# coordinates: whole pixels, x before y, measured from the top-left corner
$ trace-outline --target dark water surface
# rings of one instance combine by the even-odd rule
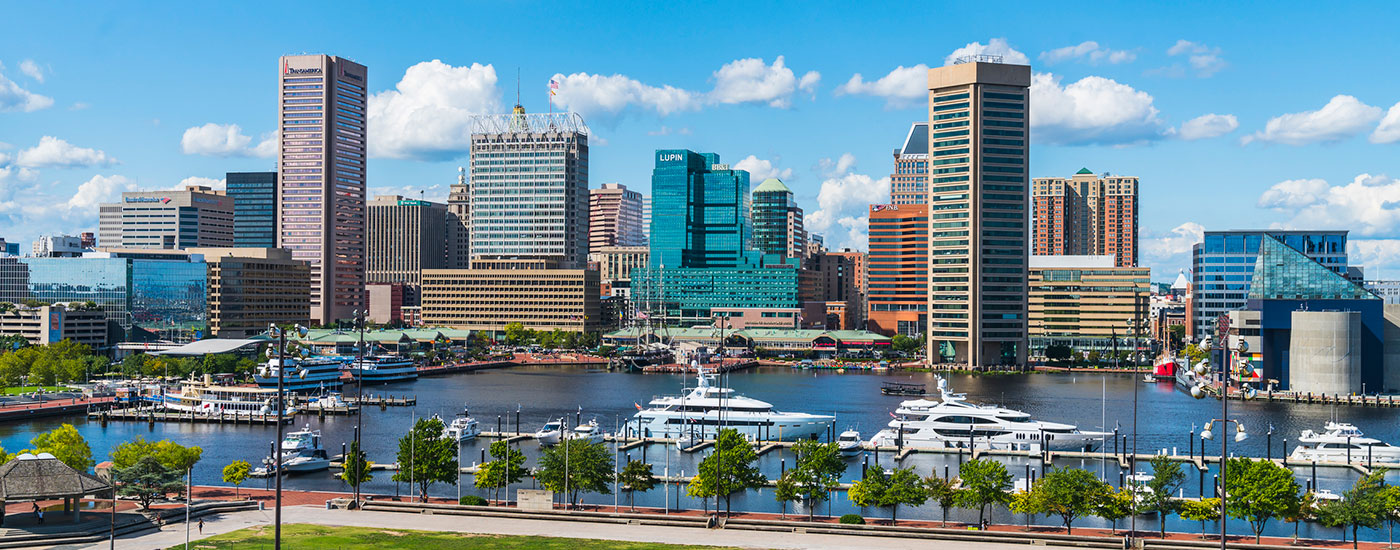
[[[372,462],[393,463],[399,437],[406,433],[414,417],[438,413],[448,419],[467,405],[486,431],[496,431],[498,420],[505,431],[515,431],[515,412],[519,407],[522,432],[532,432],[549,419],[568,415],[570,423],[580,406],[583,420],[595,419],[609,431],[657,395],[679,393],[683,376],[675,374],[626,374],[580,368],[551,366],[501,369],[367,388],[368,393],[418,396],[417,408],[365,409],[365,447]],[[1020,376],[951,376],[952,389],[981,404],[998,404],[1027,412],[1037,419],[1071,423],[1088,430],[1120,428],[1120,433],[1132,435],[1134,389],[1137,393],[1138,452],[1145,454],[1164,449],[1184,455],[1192,428],[1220,415],[1220,401],[1196,400],[1166,383],[1147,385],[1128,375],[1068,374],[1035,374]],[[867,439],[889,422],[889,413],[906,397],[882,396],[878,389],[883,381],[912,381],[936,388],[934,375],[921,373],[883,375],[763,368],[729,374],[729,385],[739,393],[774,404],[780,410],[837,415],[837,430],[856,428]],[[258,465],[276,436],[274,427],[109,422],[107,427],[75,416],[0,425],[0,445],[11,452],[24,448],[34,435],[68,421],[75,424],[88,440],[98,461],[105,460],[113,447],[138,435],[204,447],[203,457],[193,474],[196,484],[219,484],[222,466],[239,459]],[[1268,428],[1273,425],[1272,457],[1287,452],[1302,429],[1319,429],[1331,417],[1358,425],[1367,435],[1400,444],[1400,410],[1256,402],[1231,402],[1231,416],[1242,421],[1251,437],[1243,443],[1230,442],[1231,455],[1264,456]],[[351,440],[355,417],[304,417],[297,423],[321,430],[328,453],[340,453],[341,443]],[[655,444],[646,452],[657,473],[692,474],[702,454],[689,455]],[[956,476],[960,456],[924,453],[912,455],[900,465],[914,467],[922,476],[947,471]],[[349,490],[328,472],[291,476],[283,484],[290,489]],[[668,496],[673,506],[699,508],[703,505],[671,487],[636,496],[637,505],[660,506]],[[734,496],[735,510],[779,511],[770,489]],[[1342,493],[1358,475],[1347,469],[1317,468],[1317,486]],[[1112,462],[1057,459],[1056,465],[1089,468],[1117,485],[1120,472]],[[391,472],[377,472],[364,491],[380,493],[409,492],[390,480]],[[773,477],[793,459],[788,452],[773,452],[761,457],[761,467]],[[1213,470],[1200,477],[1190,467],[1182,494],[1194,497],[1202,484],[1209,495]],[[1001,458],[1017,478],[1044,467],[1036,460]],[[941,518],[934,503],[914,509],[900,509],[900,518]],[[463,444],[462,463],[477,463],[488,440]],[[1305,523],[1299,531],[1305,536],[1340,538],[1339,531]],[[829,509],[837,515],[858,510],[839,493]],[[1200,525],[1171,517],[1167,529],[1198,532]],[[1266,531],[1278,535],[1292,535],[1292,525],[1275,520]],[[456,496],[457,487],[438,484],[430,491],[436,496]],[[584,496],[585,503],[613,504],[613,494]],[[845,478],[859,478],[862,458],[852,458]],[[535,442],[521,443],[532,467],[538,452]],[[1302,484],[1313,477],[1311,467],[1294,467]],[[953,511],[949,519],[975,520],[975,512]],[[997,521],[1022,522],[1025,518],[1001,511]],[[465,476],[462,494],[484,494],[471,487],[471,477]],[[1231,532],[1246,533],[1248,525],[1231,521]],[[1155,517],[1138,519],[1140,529],[1156,525]],[[1210,454],[1219,454],[1219,438],[1209,444]],[[1384,540],[1384,529],[1362,537]],[[263,487],[265,480],[251,479],[244,486]],[[1083,526],[1107,525],[1100,520],[1088,518]],[[868,509],[866,515],[882,516],[887,510]],[[1390,483],[1400,482],[1400,472],[1388,476]],[[888,466],[891,457],[882,453],[880,463]],[[641,449],[633,449],[630,456],[641,458]]]

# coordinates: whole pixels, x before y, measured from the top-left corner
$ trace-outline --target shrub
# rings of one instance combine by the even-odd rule
[[[863,517],[857,514],[846,514],[840,517],[839,522],[842,524],[850,524],[861,525],[866,523]]]
[[[473,495],[462,496],[459,502],[460,505],[479,506],[485,506],[489,505],[488,501],[482,497]]]

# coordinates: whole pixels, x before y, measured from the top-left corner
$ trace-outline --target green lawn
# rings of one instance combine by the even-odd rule
[[[37,390],[42,389],[47,392],[55,392],[63,390],[65,388],[58,386],[23,386],[21,387],[8,387],[0,389],[0,393],[7,395],[14,395],[24,393],[31,393]]]
[[[478,549],[535,550],[721,550],[716,546],[683,546],[649,543],[525,536],[501,536],[358,527],[334,527],[300,524],[283,525],[283,548],[287,550],[336,550],[340,549],[409,550],[474,550]],[[272,528],[260,526],[240,530],[194,542],[191,548],[209,550],[260,550],[272,548]],[[182,544],[170,550],[185,548]]]

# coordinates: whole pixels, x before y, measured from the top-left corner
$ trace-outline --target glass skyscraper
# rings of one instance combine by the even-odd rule
[[[788,258],[801,258],[805,256],[806,234],[803,225],[803,211],[798,205],[791,190],[777,178],[768,178],[753,190],[752,220],[753,224],[754,247],[764,253],[778,255]]]
[[[112,330],[111,341],[142,340],[141,332],[145,331],[178,340],[187,339],[207,326],[207,279],[206,264],[201,255],[144,255],[137,253],[121,253],[120,257],[42,258],[20,258],[21,264],[27,268],[29,298],[49,303],[93,301],[104,310]]]
[[[1197,340],[1214,332],[1216,319],[1230,311],[1243,309],[1246,305],[1261,244],[1266,235],[1303,254],[1339,275],[1347,273],[1346,230],[1330,231],[1236,230],[1236,231],[1205,231],[1203,242],[1193,246],[1192,290],[1189,317],[1192,337]]]
[[[277,172],[230,172],[226,174],[226,193],[234,199],[234,247],[269,248],[277,247],[276,217],[278,212],[277,191]]]

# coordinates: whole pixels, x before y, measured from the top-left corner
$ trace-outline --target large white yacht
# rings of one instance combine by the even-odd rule
[[[746,437],[755,440],[780,440],[793,441],[812,437],[822,433],[834,420],[835,416],[776,411],[770,403],[736,394],[732,389],[715,385],[717,374],[701,372],[698,376],[697,385],[684,391],[683,395],[655,397],[651,400],[648,408],[641,408],[623,427],[624,436],[631,437],[678,438],[684,435],[700,439],[712,438],[718,429],[734,429]]]
[[[1374,438],[1367,437],[1355,426],[1349,423],[1327,422],[1322,433],[1311,430],[1304,430],[1298,439],[1299,444],[1290,455],[1291,460],[1302,461],[1366,463],[1368,460],[1374,463],[1393,464],[1400,463],[1400,447],[1393,446]]]
[[[1033,420],[1028,413],[996,406],[971,404],[965,401],[965,395],[950,392],[945,378],[937,380],[940,400],[919,399],[903,401],[892,415],[893,419],[888,423],[889,428],[879,432],[870,441],[876,446],[895,446],[899,444],[899,430],[903,430],[903,445],[915,447],[950,448],[967,448],[970,444],[982,448],[1010,450],[1032,450],[1041,441],[1042,433],[1047,437],[1049,449],[1076,450],[1090,446],[1106,434],[1099,432],[1080,431],[1075,425]]]
[[[282,470],[287,474],[328,470],[331,461],[322,445],[321,432],[317,430],[312,430],[307,426],[301,430],[294,431],[286,434],[280,444]],[[276,471],[276,462],[270,457],[263,460],[264,466],[256,469],[251,473],[255,477],[268,477]]]

